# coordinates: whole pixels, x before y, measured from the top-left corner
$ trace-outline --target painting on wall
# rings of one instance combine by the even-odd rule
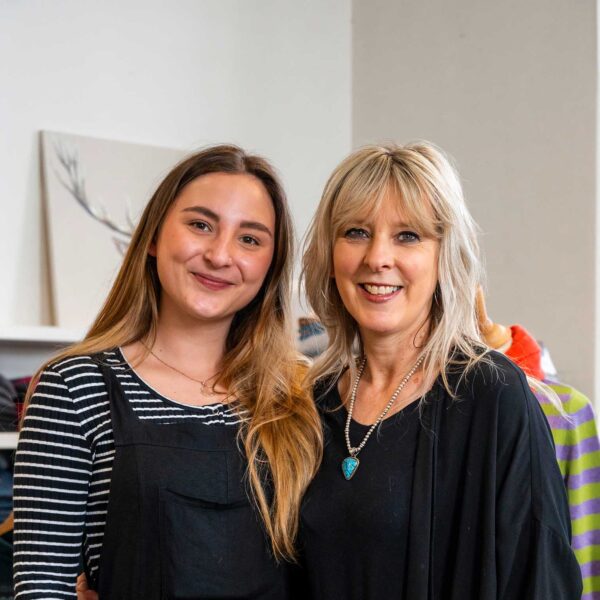
[[[117,273],[140,214],[160,181],[184,155],[185,151],[53,132],[43,131],[41,136],[43,183],[51,285],[55,325],[71,329],[87,330],[99,310]]]

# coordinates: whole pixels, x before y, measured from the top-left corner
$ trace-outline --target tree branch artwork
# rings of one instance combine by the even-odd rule
[[[84,177],[81,172],[80,163],[77,151],[73,148],[69,149],[65,144],[54,142],[54,148],[58,162],[62,168],[63,174],[59,173],[57,169],[54,169],[55,175],[61,184],[78,204],[95,220],[113,232],[112,239],[118,252],[124,255],[130,242],[135,226],[135,221],[132,215],[131,205],[127,198],[125,202],[126,208],[126,224],[124,225],[118,223],[109,215],[104,207],[93,203],[88,199]]]

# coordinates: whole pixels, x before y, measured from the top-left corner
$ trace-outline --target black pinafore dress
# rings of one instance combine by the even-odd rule
[[[112,369],[102,366],[110,404],[115,447],[107,517],[99,569],[96,579],[87,574],[92,588],[97,590],[100,599],[147,600],[179,599],[194,600],[242,599],[285,600],[290,596],[288,566],[275,564],[258,512],[250,502],[245,474],[246,462],[237,444],[237,427],[217,424],[206,425],[197,420],[188,420],[173,424],[161,425],[141,420],[136,416]]]

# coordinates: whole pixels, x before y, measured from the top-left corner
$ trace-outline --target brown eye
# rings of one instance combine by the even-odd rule
[[[192,227],[201,231],[211,231],[210,225],[204,221],[198,220],[197,220],[190,223]]]
[[[261,244],[260,243],[257,239],[252,236],[248,235],[245,235],[240,238],[243,243],[247,245],[255,246],[259,246]]]

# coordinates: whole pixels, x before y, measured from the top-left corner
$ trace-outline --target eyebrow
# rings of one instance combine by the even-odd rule
[[[416,229],[419,227],[414,223],[409,223],[402,221],[400,222],[395,223],[395,227],[402,228],[412,229]]]
[[[195,206],[187,207],[182,210],[182,212],[191,212],[200,214],[213,220],[218,223],[220,221],[220,217],[214,211],[202,206],[197,205]],[[263,232],[272,238],[273,234],[269,228],[263,224],[257,221],[246,221],[248,220],[240,222],[240,227],[244,229],[252,229]]]
[[[355,225],[361,225],[372,226],[372,215],[368,215],[363,218],[356,218],[348,221],[344,226],[345,227]],[[411,223],[404,221],[395,221],[391,223],[394,228],[407,228],[409,229],[418,227],[415,223]]]

